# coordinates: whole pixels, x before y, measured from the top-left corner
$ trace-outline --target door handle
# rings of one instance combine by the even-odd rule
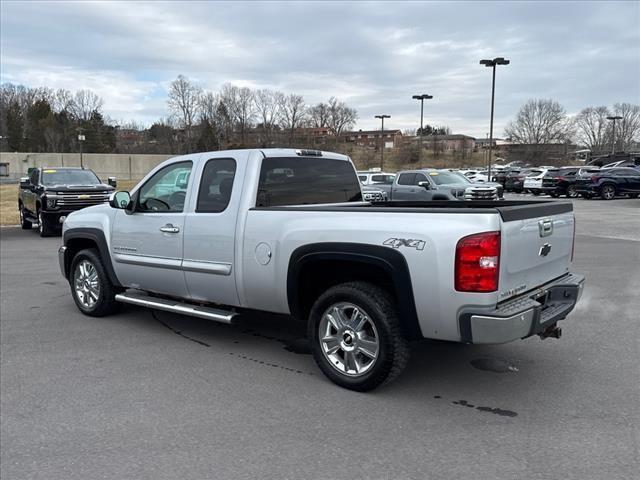
[[[168,223],[159,229],[161,232],[170,233],[177,233],[181,230],[179,228],[172,225],[173,224]]]

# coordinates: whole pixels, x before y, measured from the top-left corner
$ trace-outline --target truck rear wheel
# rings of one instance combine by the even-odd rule
[[[101,317],[113,313],[119,305],[115,298],[118,289],[112,284],[103,266],[102,261],[96,249],[85,249],[78,252],[73,258],[69,276],[69,281],[74,301],[81,312],[87,316]]]
[[[315,302],[310,313],[308,325],[308,335],[310,339],[314,358],[319,367],[328,378],[339,386],[356,391],[368,391],[392,380],[400,374],[406,366],[409,356],[408,342],[402,335],[394,300],[387,292],[375,285],[365,282],[349,282],[332,287],[322,294]]]

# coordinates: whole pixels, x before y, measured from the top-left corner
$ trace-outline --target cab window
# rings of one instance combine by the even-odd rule
[[[413,181],[415,177],[416,173],[403,173],[399,176],[397,184],[402,185],[414,185]]]
[[[231,196],[236,169],[236,162],[232,159],[211,159],[206,164],[203,170],[199,191],[196,212],[201,213],[216,213],[223,212],[228,206]]]
[[[136,211],[153,213],[158,212],[183,212],[187,186],[192,166],[192,161],[186,161],[168,165],[157,172],[140,188]]]

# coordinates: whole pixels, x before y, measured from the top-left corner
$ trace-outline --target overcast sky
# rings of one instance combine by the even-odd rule
[[[434,99],[425,102],[425,123],[450,126],[454,132],[483,137],[488,130],[490,108],[491,72],[478,64],[480,59],[504,55],[512,63],[497,70],[495,135],[501,137],[505,123],[514,116],[521,104],[531,98],[555,98],[572,114],[587,106],[627,102],[640,103],[640,2],[525,2],[373,3],[162,2],[21,2],[1,1],[1,82],[69,89],[91,89],[105,99],[104,111],[116,121],[134,119],[147,125],[167,115],[166,98],[168,84],[180,73],[207,89],[216,90],[225,82],[259,88],[265,87],[302,94],[309,105],[336,95],[359,112],[358,129],[379,128],[375,114],[391,114],[384,127],[407,129],[419,126],[419,103],[410,96],[419,93],[433,94]]]

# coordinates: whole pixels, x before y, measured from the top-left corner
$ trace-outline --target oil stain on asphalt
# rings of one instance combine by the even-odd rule
[[[510,364],[506,361],[496,358],[481,358],[479,359],[475,359],[470,362],[472,366],[476,368],[481,370],[488,371],[496,373],[500,373],[517,372],[518,368]]]

